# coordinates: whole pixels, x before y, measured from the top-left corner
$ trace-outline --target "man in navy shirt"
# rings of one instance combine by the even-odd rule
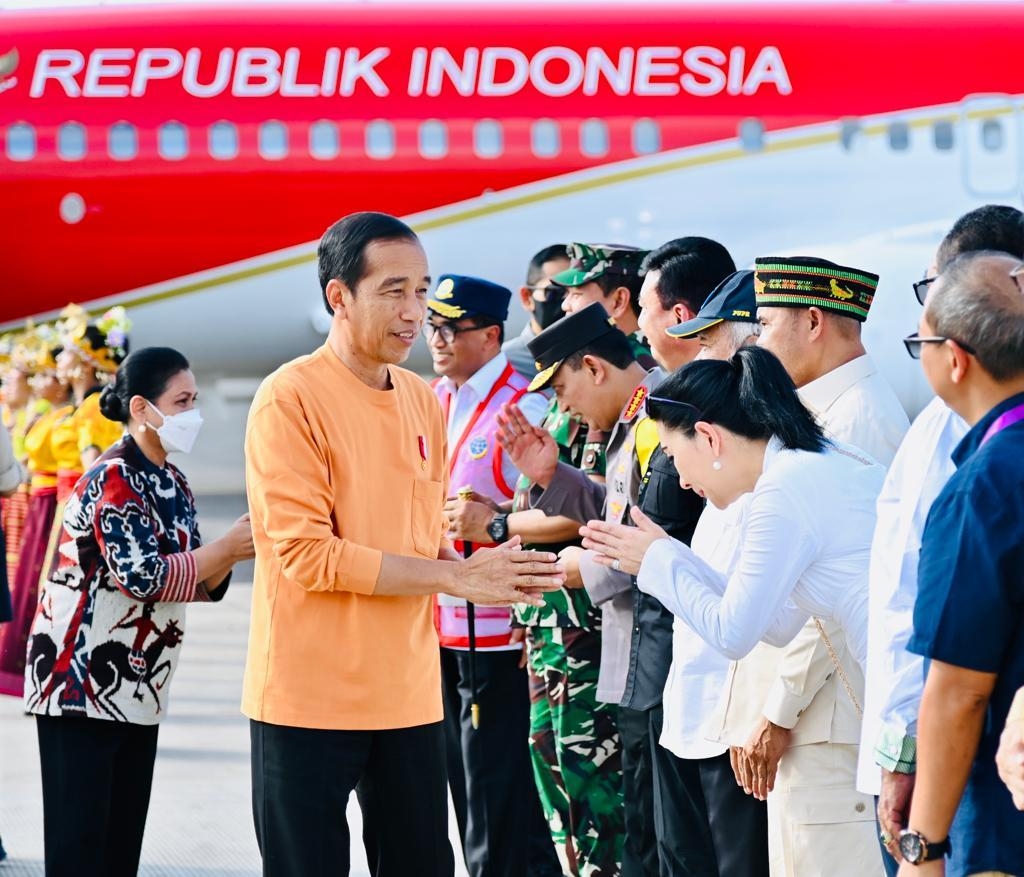
[[[913,635],[907,648],[930,659],[919,713],[917,782],[907,830],[900,835],[901,877],[947,874],[962,877],[988,872],[1024,875],[1024,820],[998,776],[994,755],[1014,693],[1024,682],[1024,275],[1024,262],[1003,253],[983,252],[960,255],[931,286],[918,333],[905,341],[911,356],[920,357],[926,377],[938,395],[972,427],[953,454],[957,470],[931,508],[923,534]]]

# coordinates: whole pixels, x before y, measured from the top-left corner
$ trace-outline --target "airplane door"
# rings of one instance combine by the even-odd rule
[[[962,146],[964,186],[971,195],[981,198],[996,196],[1017,198],[1020,192],[1021,128],[1021,114],[1014,102],[1007,95],[979,95],[967,97],[961,104],[959,122]]]

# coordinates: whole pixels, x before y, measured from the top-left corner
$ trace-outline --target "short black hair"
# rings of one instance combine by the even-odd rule
[[[641,272],[659,271],[661,275],[658,286],[658,294],[661,305],[667,311],[680,301],[696,314],[714,288],[728,276],[736,271],[735,263],[725,246],[714,240],[698,236],[687,236],[669,241],[648,254],[641,267]]]
[[[641,275],[635,272],[624,273],[616,273],[614,269],[601,275],[593,281],[602,289],[605,298],[618,288],[623,286],[629,291],[630,303],[634,316],[639,316],[641,309],[639,302],[640,293],[643,283],[643,279]]]
[[[130,418],[129,406],[131,398],[136,395],[152,401],[162,395],[171,379],[177,374],[190,368],[188,360],[177,350],[167,347],[147,347],[131,352],[118,367],[114,380],[104,388],[100,395],[99,404],[101,413],[112,421],[126,423]]]
[[[588,355],[601,359],[617,369],[624,369],[637,360],[632,347],[627,337],[621,330],[616,329],[601,336],[565,358],[561,364],[575,371],[579,371],[583,366],[583,358]]]
[[[318,248],[318,273],[325,307],[330,315],[334,313],[327,299],[326,287],[333,278],[341,281],[354,295],[358,283],[365,274],[365,251],[368,245],[374,241],[404,239],[419,241],[416,233],[402,221],[388,214],[373,212],[361,212],[348,215],[330,226],[321,238]]]
[[[810,451],[821,451],[828,445],[821,427],[799,398],[794,383],[780,361],[763,347],[750,346],[741,348],[730,360],[696,360],[682,367],[659,384],[648,399],[647,410],[653,421],[692,436],[695,424],[700,421],[716,424],[744,438],[759,440],[777,436],[787,448]]]
[[[1004,252],[1024,260],[1024,213],[1014,207],[1006,205],[984,205],[963,215],[956,221],[939,246],[936,259],[937,272],[942,273],[954,259],[962,253],[986,250]]]
[[[526,285],[533,288],[543,276],[543,266],[548,262],[558,259],[569,260],[566,244],[553,244],[543,248],[533,255],[530,261],[526,277]]]

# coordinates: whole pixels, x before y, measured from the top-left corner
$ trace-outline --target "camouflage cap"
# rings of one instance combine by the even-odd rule
[[[571,243],[567,247],[567,254],[570,260],[570,267],[552,277],[552,282],[562,287],[572,287],[581,286],[608,274],[634,277],[638,275],[642,261],[649,251],[624,245]]]

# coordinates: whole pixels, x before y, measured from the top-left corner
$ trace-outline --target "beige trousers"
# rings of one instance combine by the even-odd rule
[[[874,816],[874,798],[855,791],[858,746],[844,744],[818,743],[796,746],[787,750],[780,763],[774,788],[768,798],[770,877],[885,877]]]

